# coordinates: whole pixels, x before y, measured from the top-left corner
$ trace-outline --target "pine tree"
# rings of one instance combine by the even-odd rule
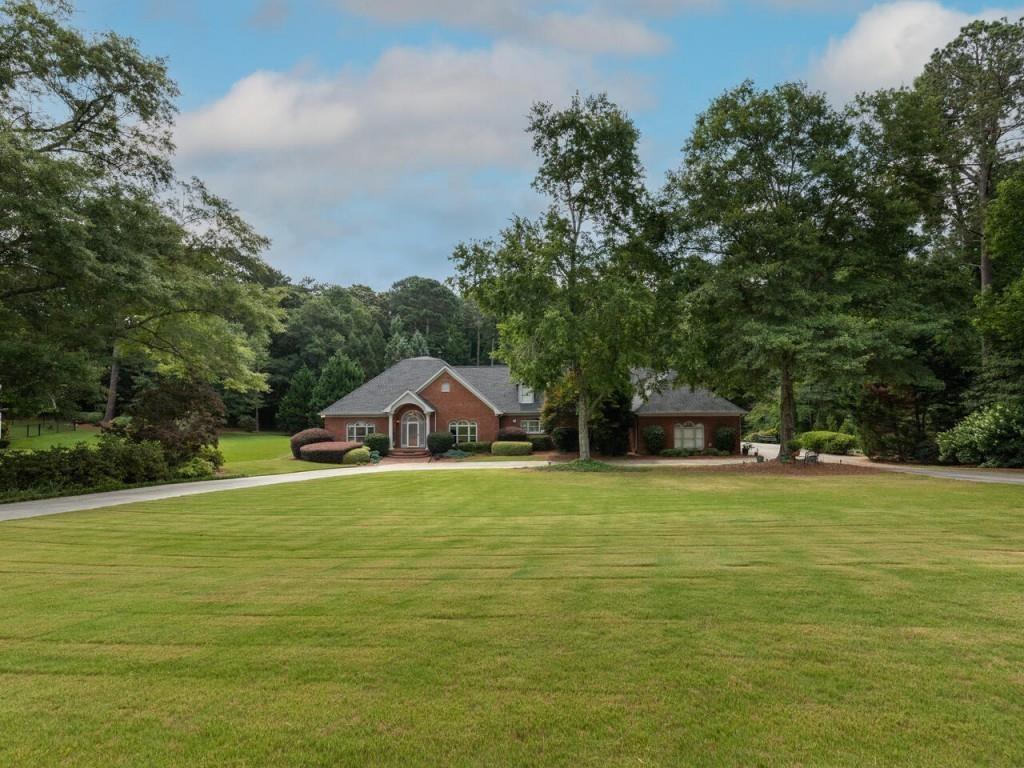
[[[310,426],[314,426],[316,422],[311,419],[311,414],[316,412],[312,405],[314,389],[316,385],[316,379],[309,367],[303,366],[292,378],[288,389],[280,402],[277,413],[277,426],[290,432],[297,432]]]
[[[345,396],[363,383],[364,379],[364,374],[361,366],[342,353],[338,352],[333,355],[323,369],[312,393],[312,406],[318,412]]]

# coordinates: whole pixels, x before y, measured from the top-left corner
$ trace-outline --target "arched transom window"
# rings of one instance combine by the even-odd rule
[[[675,448],[696,451],[703,450],[705,437],[704,432],[704,425],[691,422],[684,423],[675,425]]]
[[[478,433],[477,426],[477,422],[465,420],[458,420],[449,422],[449,429],[456,439],[456,443],[471,442],[476,442]]]

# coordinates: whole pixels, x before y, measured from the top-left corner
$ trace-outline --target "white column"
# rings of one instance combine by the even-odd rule
[[[388,422],[388,433],[390,445],[390,449],[395,447],[394,438],[394,424],[392,414],[388,412],[387,416]]]

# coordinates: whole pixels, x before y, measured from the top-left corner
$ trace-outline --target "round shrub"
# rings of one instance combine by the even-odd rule
[[[579,434],[578,429],[570,427],[558,427],[552,431],[551,437],[556,449],[564,453],[575,452],[579,450]]]
[[[737,431],[733,428],[721,426],[714,431],[713,442],[714,448],[721,452],[725,452],[729,454],[734,453]]]
[[[200,479],[210,477],[215,473],[215,466],[209,461],[199,457],[193,457],[177,469],[177,477],[184,479]]]
[[[244,415],[237,418],[237,426],[243,431],[252,433],[257,431],[258,427],[258,423],[255,417],[248,415]]]
[[[654,455],[660,454],[665,448],[665,443],[666,439],[663,427],[656,425],[650,425],[643,429],[642,434],[645,446],[648,453]]]
[[[500,441],[492,443],[491,454],[497,456],[519,456],[530,455],[532,452],[532,445],[529,441],[524,442],[518,441]]]
[[[390,449],[390,440],[387,435],[379,433],[368,434],[364,439],[363,445],[368,448],[371,452],[375,451],[381,456],[386,456]]]
[[[529,436],[522,428],[510,426],[499,429],[497,435],[497,441],[506,442],[529,442]]]
[[[350,442],[342,442],[333,441],[304,445],[300,451],[300,459],[320,463],[342,463],[347,455],[354,450],[361,448],[360,443]],[[369,452],[367,449],[367,460]]]
[[[551,437],[547,435],[531,435],[528,440],[532,445],[534,451],[550,451],[554,449],[554,445]]]
[[[427,440],[427,445],[431,454],[436,455],[443,454],[454,447],[455,443],[455,436],[449,432],[433,432],[428,435]]]
[[[343,463],[346,465],[361,465],[370,463],[371,459],[371,453],[369,449],[364,447],[358,447],[347,452],[344,456]]]
[[[292,454],[297,459],[302,458],[300,454],[302,447],[314,444],[328,442],[334,442],[336,439],[332,433],[324,429],[318,428],[312,428],[301,431],[291,437],[290,443]]]
[[[952,429],[937,435],[941,461],[965,464],[976,464],[987,467],[1024,467],[1024,408],[997,404],[974,412],[962,420]]]

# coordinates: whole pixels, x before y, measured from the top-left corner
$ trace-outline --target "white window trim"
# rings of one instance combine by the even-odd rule
[[[534,388],[519,383],[518,388],[518,402],[521,404],[534,404],[536,399]]]
[[[479,434],[477,422],[463,419],[449,421],[449,432],[455,435],[456,440],[456,444],[464,442],[477,442]],[[466,428],[467,439],[461,441],[458,431],[460,427]]]
[[[533,435],[540,434],[544,434],[540,419],[529,418],[527,419],[520,419],[520,427],[528,434]],[[529,423],[536,424],[536,430],[529,430],[525,425]]]
[[[369,422],[358,421],[360,422],[350,422],[346,424],[346,437],[348,442],[356,442],[363,443],[367,435],[376,433],[376,429],[375,425]],[[356,429],[366,429],[365,433],[361,438],[355,435]]]

